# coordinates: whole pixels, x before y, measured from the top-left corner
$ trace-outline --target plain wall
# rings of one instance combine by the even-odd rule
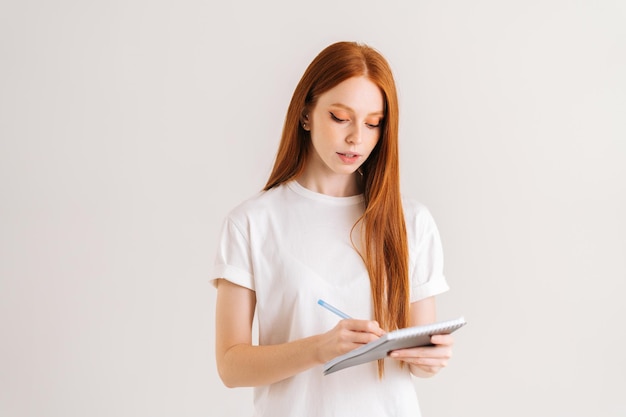
[[[0,416],[244,416],[252,414],[251,389],[225,389],[217,375],[214,358],[214,291],[208,282],[222,219],[231,208],[263,187],[273,162],[288,101],[305,67],[322,48],[338,40],[365,41],[388,57],[397,79],[401,108],[401,160],[404,193],[430,207],[442,234],[450,292],[440,297],[439,316],[443,319],[464,315],[470,324],[457,333],[454,359],[438,377],[416,381],[424,416],[622,416],[626,414],[625,306],[626,270],[626,3],[620,1],[322,1],[302,3],[284,0],[238,2],[162,1],[2,1],[0,11]]]

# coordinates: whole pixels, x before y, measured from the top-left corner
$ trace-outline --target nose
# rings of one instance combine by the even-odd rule
[[[364,127],[359,124],[354,124],[353,127],[346,138],[346,142],[353,144],[359,144],[362,142],[363,128]]]

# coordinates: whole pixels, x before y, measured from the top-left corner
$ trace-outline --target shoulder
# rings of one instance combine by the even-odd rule
[[[427,206],[416,200],[408,197],[402,196],[402,202],[403,208],[406,221],[415,220],[432,220],[432,216],[430,211]]]
[[[433,216],[427,206],[418,201],[403,196],[402,201],[406,226],[409,233],[413,232],[418,234],[429,233],[438,230]]]
[[[273,212],[279,209],[284,201],[284,195],[287,188],[283,185],[278,186],[266,191],[261,191],[245,200],[233,208],[227,215],[227,219],[238,224],[242,224],[246,223],[251,219],[261,217],[265,214]]]

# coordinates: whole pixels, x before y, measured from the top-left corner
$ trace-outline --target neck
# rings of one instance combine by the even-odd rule
[[[307,175],[306,169],[297,179],[298,183],[304,187],[312,191],[323,194],[336,197],[347,197],[361,194],[362,192],[358,179],[359,174],[355,173],[348,175],[316,176]]]

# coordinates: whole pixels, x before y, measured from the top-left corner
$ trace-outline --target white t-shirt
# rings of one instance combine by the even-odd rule
[[[370,319],[374,317],[369,278],[365,264],[352,245],[360,242],[358,227],[350,234],[353,226],[364,210],[364,196],[334,197],[307,190],[294,180],[255,196],[235,208],[225,220],[218,248],[212,279],[223,278],[256,292],[259,345],[278,344],[326,332],[335,326],[340,318],[316,304],[321,298],[354,318]],[[325,376],[320,365],[280,382],[255,388],[255,417],[270,417],[392,416],[420,416],[417,398],[408,367],[400,368],[396,361],[388,359],[385,364],[385,376],[379,381],[376,362],[360,365]],[[443,274],[443,255],[438,231],[429,211],[422,205],[403,198],[409,245],[411,292],[411,302],[442,293],[449,289]]]

